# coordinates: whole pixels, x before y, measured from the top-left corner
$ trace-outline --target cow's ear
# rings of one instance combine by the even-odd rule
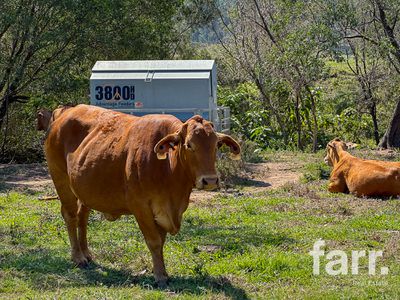
[[[359,145],[355,143],[349,142],[346,143],[347,149],[354,149],[358,147]]]
[[[167,158],[167,153],[168,153],[170,149],[175,149],[175,146],[180,143],[181,138],[179,133],[174,133],[168,135],[162,139],[156,144],[154,148],[154,152],[157,154],[157,158],[161,160]]]
[[[240,146],[233,138],[228,135],[227,135],[219,133],[217,134],[218,138],[218,147],[220,147],[224,144],[231,148],[230,149],[231,153],[230,158],[234,160],[238,160],[241,158],[240,153],[241,151]]]

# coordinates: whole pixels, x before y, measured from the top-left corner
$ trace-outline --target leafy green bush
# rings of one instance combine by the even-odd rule
[[[220,87],[219,94],[219,104],[230,108],[231,112],[231,123],[232,131],[243,137],[256,143],[258,147],[265,148],[267,147],[274,148],[284,147],[280,134],[273,122],[268,111],[260,99],[259,91],[253,83],[249,82],[239,83],[235,89]]]
[[[325,164],[324,162],[319,162],[321,163],[310,163],[305,165],[304,168],[303,177],[302,175],[301,181],[305,183],[318,180],[324,179],[328,179],[330,175],[330,167]]]
[[[20,110],[20,107],[14,106],[14,108],[10,110],[8,119],[5,123],[0,134],[0,162],[6,163],[11,162],[22,162],[27,163],[32,162],[43,161],[44,157],[42,149],[42,142],[44,134],[45,133],[36,131],[36,114],[25,108]]]
[[[266,159],[264,159],[263,150],[259,147],[257,143],[250,140],[244,140],[241,144],[241,149],[242,153],[241,157],[244,162],[257,163],[262,162]]]

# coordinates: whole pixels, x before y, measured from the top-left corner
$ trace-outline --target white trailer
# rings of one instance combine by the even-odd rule
[[[163,114],[171,114],[184,121],[196,114],[201,115],[214,123],[218,131],[228,132],[230,128],[230,120],[229,107],[217,107],[217,78],[215,60],[152,60],[150,61],[97,61],[93,68],[90,83],[90,104],[139,116],[156,113]]]

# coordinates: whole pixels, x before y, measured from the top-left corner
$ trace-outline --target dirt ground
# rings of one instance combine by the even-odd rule
[[[45,164],[0,164],[0,192],[12,191],[17,191],[34,194],[53,195],[55,193],[53,184],[48,172]],[[294,163],[293,161],[283,161],[279,160],[279,162],[249,163],[245,164],[245,182],[242,186],[241,192],[255,193],[264,191],[266,189],[276,188],[290,182],[294,182],[298,181],[301,175],[301,162]],[[209,192],[194,190],[191,196],[192,201],[208,199],[219,193],[225,193],[238,192],[232,189],[222,190],[215,192]]]
[[[45,164],[36,163],[32,164],[0,164],[0,192],[8,191],[13,190],[17,191],[32,192],[30,193],[39,192],[53,188],[53,184]]]

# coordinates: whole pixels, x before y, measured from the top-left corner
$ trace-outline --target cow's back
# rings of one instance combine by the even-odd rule
[[[355,157],[347,162],[348,166],[346,166],[347,171],[345,173],[347,184],[350,192],[362,196],[383,196],[400,195],[400,168],[398,162],[393,162],[370,160],[364,160]]]

